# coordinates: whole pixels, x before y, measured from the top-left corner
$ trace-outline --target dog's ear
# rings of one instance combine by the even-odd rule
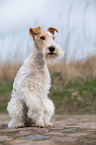
[[[38,33],[43,29],[39,26],[36,28],[30,28],[29,30],[29,34],[33,37],[36,35],[40,34]]]
[[[50,27],[46,30],[49,31],[53,36],[55,32],[55,30],[58,34],[58,30],[56,28]]]

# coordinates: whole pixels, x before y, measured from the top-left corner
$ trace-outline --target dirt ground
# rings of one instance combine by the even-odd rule
[[[8,130],[7,125],[10,120],[8,114],[0,114],[0,145],[96,145],[96,115],[55,115],[53,119],[54,126],[52,127],[44,128],[30,127],[14,129],[9,129]]]

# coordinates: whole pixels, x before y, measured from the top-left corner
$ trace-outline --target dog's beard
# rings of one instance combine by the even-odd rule
[[[59,63],[61,58],[58,54],[46,54],[46,59],[45,57],[47,64],[52,65]]]
[[[60,59],[61,61],[64,55],[64,53],[61,48],[62,47],[58,47],[58,49],[54,50],[56,51],[51,52],[48,50],[48,46],[46,50],[46,47],[43,51],[43,55],[45,60],[46,60],[47,64],[54,65],[52,64],[56,64],[60,62]]]

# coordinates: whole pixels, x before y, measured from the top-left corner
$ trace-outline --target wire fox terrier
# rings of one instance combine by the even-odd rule
[[[34,46],[33,51],[27,58],[24,62],[24,63],[21,67],[16,76],[13,85],[12,96],[7,108],[9,114],[12,119],[9,123],[8,126],[10,128],[14,128],[28,126],[28,125],[35,126],[43,127],[46,126],[52,126],[51,119],[54,114],[54,112],[55,108],[53,103],[48,97],[49,90],[51,86],[50,74],[49,73],[47,66],[47,64],[52,64],[57,63],[60,58],[63,57],[63,52],[58,44],[56,44],[54,35],[55,31],[58,32],[57,28],[49,27],[46,31],[42,31],[42,29],[40,26],[36,28],[31,28],[30,27],[29,32],[32,37],[34,41]]]

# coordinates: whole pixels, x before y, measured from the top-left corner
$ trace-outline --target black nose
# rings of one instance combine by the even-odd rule
[[[55,48],[54,46],[50,46],[49,49],[51,53],[54,52]]]

